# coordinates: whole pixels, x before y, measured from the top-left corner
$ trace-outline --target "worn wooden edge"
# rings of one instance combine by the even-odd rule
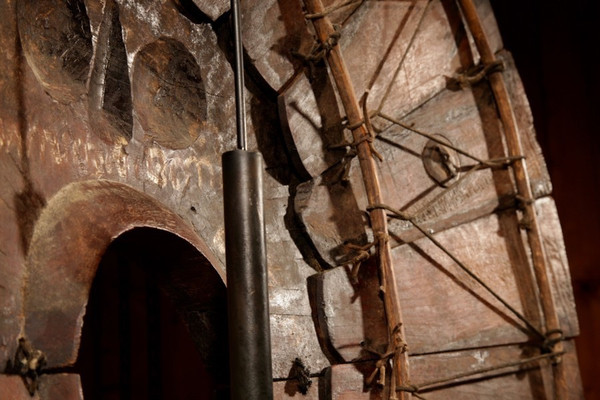
[[[206,259],[223,282],[225,281],[223,268],[195,232],[179,217],[152,198],[123,184],[101,180],[79,182],[68,185],[51,198],[36,224],[27,261],[27,267],[24,288],[23,332],[33,346],[46,354],[49,367],[67,366],[75,362],[79,345],[80,333],[88,295],[98,264],[108,245],[119,235],[136,227],[149,227],[170,232],[192,244]]]

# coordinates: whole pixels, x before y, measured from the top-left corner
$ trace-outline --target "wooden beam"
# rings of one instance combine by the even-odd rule
[[[339,45],[333,39],[337,33],[326,14],[321,0],[305,0],[304,2],[308,13],[312,15],[312,21],[319,40],[326,52],[326,58],[347,116],[348,126],[352,128],[353,139],[356,144],[357,153],[369,204],[381,204],[386,202],[382,199],[378,176],[371,146],[369,142],[370,136],[365,127],[361,110]],[[387,218],[384,209],[374,209],[369,212],[373,232],[377,247],[380,265],[381,283],[384,293],[384,302],[388,326],[389,340],[389,349],[394,351],[393,360],[393,376],[390,388],[390,399],[396,399],[395,386],[409,385],[408,356],[404,349],[398,351],[404,344],[404,330],[395,277],[393,270],[390,246],[388,238]],[[399,399],[407,400],[409,395],[405,392],[398,392]]]

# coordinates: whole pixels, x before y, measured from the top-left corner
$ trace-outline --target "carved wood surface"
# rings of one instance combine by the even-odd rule
[[[82,309],[68,306],[85,300],[85,291],[50,292],[52,282],[69,285],[59,270],[53,276],[36,276],[37,267],[61,252],[51,234],[44,238],[49,246],[36,249],[33,239],[43,213],[52,212],[62,189],[75,182],[93,185],[102,180],[129,188],[118,207],[99,198],[81,199],[82,210],[97,209],[90,218],[105,231],[77,231],[78,220],[53,221],[82,249],[99,248],[99,240],[108,243],[128,226],[135,226],[134,209],[149,202],[166,211],[155,219],[190,242],[198,241],[215,269],[222,270],[224,263],[220,153],[233,148],[235,123],[226,2],[194,1],[159,2],[80,0],[72,10],[57,3],[28,1],[0,3],[0,41],[5,49],[0,56],[0,192],[0,365],[13,358],[21,331],[32,337],[43,350],[56,355],[51,366],[70,365],[76,355],[75,342],[61,343],[64,337],[77,338]],[[371,372],[374,354],[385,349],[386,335],[375,269],[368,261],[360,268],[357,282],[352,281],[350,268],[330,269],[352,256],[344,243],[365,244],[372,240],[364,210],[367,205],[357,166],[348,148],[330,149],[350,136],[341,128],[344,116],[326,68],[318,62],[311,67],[295,53],[308,55],[314,44],[311,29],[296,1],[243,1],[246,54],[249,59],[247,89],[250,147],[261,151],[266,161],[265,197],[274,378],[288,379],[294,358],[300,357],[315,377],[306,398],[376,398],[380,393],[364,391],[363,380]],[[515,347],[495,352],[495,346],[524,342],[528,339],[512,315],[470,280],[461,285],[462,272],[406,221],[390,220],[393,250],[403,306],[414,380],[433,378],[457,365],[471,369],[475,346],[489,346],[487,360],[504,360],[520,354]],[[433,0],[424,15],[421,28],[406,56],[382,111],[418,129],[441,135],[483,159],[503,156],[503,143],[496,138],[501,129],[486,82],[457,92],[447,89],[447,77],[479,60],[453,2]],[[510,303],[537,322],[539,315],[528,262],[528,246],[518,229],[519,213],[514,207],[513,184],[506,170],[477,170],[417,219],[495,287]],[[358,94],[371,87],[367,108],[375,110],[425,10],[426,0],[374,2],[344,7],[331,15],[341,26],[340,40]],[[523,140],[549,262],[553,292],[566,337],[578,335],[567,262],[547,172],[534,136],[532,120],[524,91],[509,53],[499,52]],[[376,117],[372,120],[380,135],[373,145],[385,157],[379,168],[388,205],[414,212],[443,190],[427,174],[420,155],[429,141]],[[505,386],[508,398],[528,398],[537,376],[519,374],[428,393],[427,398],[485,398]],[[488,0],[476,2],[495,51],[503,48]],[[62,327],[70,332],[62,337],[51,311],[62,310],[78,323]],[[276,398],[296,398],[301,394],[285,381],[275,382]],[[52,395],[54,375],[47,375],[38,398],[71,398],[71,394]],[[579,398],[572,346],[567,341],[567,361],[573,376],[573,398]],[[0,390],[18,390],[19,378],[0,374]],[[138,220],[152,219],[151,207],[141,207]],[[89,263],[79,274],[90,279],[94,266]],[[76,46],[64,48],[64,38],[79,39]],[[474,162],[459,154],[462,167]],[[325,6],[340,4],[342,0],[328,1]]]

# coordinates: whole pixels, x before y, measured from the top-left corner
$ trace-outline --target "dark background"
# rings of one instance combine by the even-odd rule
[[[538,140],[542,147],[554,187],[554,194],[563,230],[571,271],[581,333],[576,342],[582,378],[587,400],[600,399],[600,266],[600,145],[600,112],[596,99],[600,92],[600,8],[597,0],[589,1],[582,0],[554,2],[539,0],[491,0],[506,48],[513,54],[532,108]]]

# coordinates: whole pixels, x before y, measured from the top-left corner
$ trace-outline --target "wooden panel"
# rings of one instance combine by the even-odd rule
[[[450,398],[471,399],[510,399],[553,398],[552,368],[548,360],[528,364],[528,368],[517,366],[495,371],[454,380],[424,389],[420,392],[428,399],[446,399]],[[411,379],[418,386],[424,383],[453,377],[461,373],[469,372],[514,362],[539,354],[523,346],[504,346],[411,357]],[[581,383],[577,371],[577,358],[573,341],[566,341],[565,346],[566,354],[561,359],[566,365],[569,399],[582,399],[583,395]]]
[[[44,375],[40,382],[39,395],[40,400],[83,400],[83,397],[79,375],[75,374],[54,374],[52,375]]]
[[[523,325],[510,312],[456,265],[452,260],[427,239],[423,238],[395,249],[393,253],[395,269],[398,282],[398,292],[404,313],[404,321],[408,344],[412,353],[423,353],[527,341],[528,337],[520,330]],[[518,225],[517,217],[512,211],[502,212],[435,234],[435,238],[511,305],[538,326],[539,314],[532,277]]]
[[[412,243],[396,247],[393,252],[409,352],[418,354],[528,341],[528,336],[523,332],[524,324],[463,271],[445,254],[426,238],[421,238]],[[540,316],[533,274],[529,265],[526,243],[518,226],[518,217],[513,211],[507,210],[434,234],[435,238],[519,312],[524,314],[538,329]],[[377,275],[369,271],[370,265],[364,264],[358,285],[350,283],[350,271],[340,268],[325,272],[314,278],[319,284],[316,299],[324,305],[317,323],[319,331],[341,358],[347,361],[365,356],[361,343],[372,345],[380,351],[385,347],[385,334],[377,336],[377,314],[383,319],[381,304],[375,296],[378,284]],[[557,249],[549,255],[555,299],[565,336],[572,337],[578,333],[569,275],[565,273],[564,254],[560,252],[562,240],[553,233],[545,236],[547,249]],[[540,199],[538,203],[549,232],[561,232],[548,225],[557,223],[552,217],[553,209],[550,199]]]
[[[0,374],[0,398],[4,399],[19,400],[31,400],[32,398],[29,393],[20,376],[10,375],[4,375]],[[40,398],[36,395],[37,399],[34,400],[38,400]]]
[[[421,156],[430,139],[396,126],[390,126],[379,134],[376,146],[385,159],[378,165],[383,197],[390,206],[416,216],[416,220],[427,228],[437,231],[466,222],[490,213],[496,208],[514,204],[512,177],[508,169],[482,170],[466,174],[477,162],[464,155],[456,155],[456,166],[463,181],[446,190],[429,177]],[[343,168],[332,168],[321,177],[299,187],[296,199],[296,210],[323,260],[332,265],[338,265],[342,243],[349,242],[365,244],[367,238],[362,232],[365,227],[363,211],[367,205],[360,170],[353,161],[348,174],[349,183],[342,180]],[[458,91],[445,90],[406,117],[402,122],[430,134],[440,134],[455,146],[482,160],[505,157],[501,128],[491,93],[484,84],[475,88]],[[535,135],[523,90],[509,55],[504,53],[506,63],[509,88],[514,95],[532,187],[536,196],[547,195],[552,188]],[[422,235],[409,223],[405,221],[391,220],[390,230],[396,243],[411,242]]]

